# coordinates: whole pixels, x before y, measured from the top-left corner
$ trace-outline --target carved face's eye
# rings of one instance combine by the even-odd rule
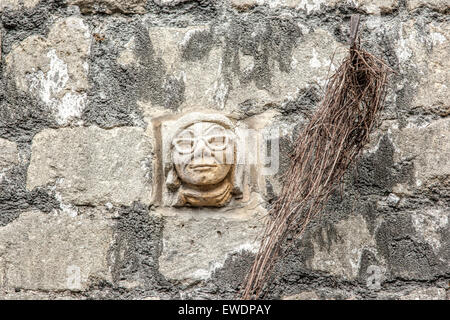
[[[183,138],[179,139],[175,139],[174,143],[176,148],[178,152],[183,153],[189,153],[193,151],[194,147],[194,140],[192,139],[186,139]]]
[[[212,127],[206,132],[205,139],[205,141],[208,146],[211,150],[218,151],[224,150],[226,148],[230,141],[230,139],[225,128],[224,128],[220,126],[216,125]]]
[[[222,150],[226,148],[228,144],[228,137],[225,135],[209,135],[211,136],[207,136],[206,139],[208,146],[209,147],[213,150]]]
[[[178,152],[184,154],[188,153],[192,153],[195,147],[195,140],[192,133],[189,131],[187,131],[182,133],[179,137],[174,139],[173,143],[175,147]]]

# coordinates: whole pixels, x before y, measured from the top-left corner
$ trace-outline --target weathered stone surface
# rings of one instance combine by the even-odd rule
[[[199,0],[153,0],[154,2],[155,3],[162,6],[175,6],[181,3],[190,2],[194,2]]]
[[[241,112],[237,107],[244,103],[254,103],[259,106],[279,104],[288,99],[295,99],[301,89],[309,88],[313,84],[325,84],[334,50],[337,50],[330,70],[333,70],[346,53],[343,48],[328,31],[317,29],[305,34],[301,41],[297,41],[301,34],[300,27],[291,20],[275,22],[281,25],[266,25],[251,32],[231,34],[228,37],[242,37],[242,43],[259,43],[264,47],[276,39],[268,39],[266,32],[272,28],[282,28],[284,24],[289,27],[291,39],[282,39],[288,43],[276,53],[268,47],[262,50],[261,55],[244,47],[233,48],[231,43],[224,46],[216,45],[214,30],[207,26],[200,26],[184,28],[166,28],[159,27],[149,28],[150,36],[156,57],[162,60],[167,68],[169,76],[178,82],[182,81],[184,88],[184,98],[179,109],[188,110],[194,106],[218,109],[231,112]],[[150,117],[157,113],[159,108],[168,107],[164,105],[156,105],[148,101],[140,101],[144,116]],[[133,56],[133,42],[120,54],[119,63],[140,63]],[[233,63],[224,59],[225,55],[233,55]],[[264,69],[269,68],[270,72]]]
[[[322,299],[329,300],[348,300],[365,299],[388,300],[446,300],[446,291],[444,288],[434,287],[428,287],[430,288],[408,289],[389,291],[372,291],[369,296],[359,295],[357,292],[333,288],[327,288],[312,290],[308,290],[292,295],[282,297],[283,300],[318,300]]]
[[[445,252],[445,247],[448,243],[443,237],[442,230],[448,230],[449,226],[450,210],[442,209],[429,209],[415,212],[411,213],[412,223],[414,227],[422,241],[428,243],[432,247],[434,252],[438,255],[441,251]],[[440,259],[444,259],[443,254]]]
[[[366,223],[362,216],[352,216],[345,220],[339,221],[333,228],[334,232],[327,232],[326,228],[322,228],[317,232],[313,238],[314,257],[307,263],[308,267],[317,270],[324,271],[336,276],[349,280],[355,279],[358,275],[362,255],[364,250],[376,251],[376,247],[374,239],[370,233]]]
[[[221,209],[210,209],[204,208],[200,210],[188,209],[178,211],[163,209],[157,210],[157,213],[163,215],[164,219],[163,240],[163,249],[159,261],[159,271],[168,279],[189,283],[210,278],[214,271],[222,267],[225,261],[230,255],[243,251],[255,252],[259,245],[257,240],[263,226],[262,218],[265,210],[257,203],[261,201],[256,193],[252,200],[244,207],[231,210]]]
[[[111,203],[116,204],[131,204],[134,200],[149,204],[151,193],[151,143],[141,128],[118,128],[106,130],[95,127],[48,129],[41,132],[34,137],[32,147],[32,154],[27,176],[27,189],[31,190],[38,186],[50,185],[54,186],[64,202],[82,205]]]
[[[351,1],[341,0],[284,0],[277,1],[267,0],[231,0],[232,6],[238,9],[243,10],[259,5],[266,5],[272,8],[276,8],[283,7],[306,11],[308,14],[320,11],[323,8],[334,8],[338,6],[344,6],[344,5],[358,8],[370,14],[377,14],[389,12],[398,7],[398,2],[394,0],[384,0],[380,1],[372,0],[355,0]]]
[[[391,279],[395,278],[408,280],[431,281],[436,278],[444,276],[448,270],[448,249],[448,230],[445,226],[446,221],[443,217],[435,213],[433,217],[423,217],[424,213],[404,211],[389,215],[384,215],[375,232],[375,236],[379,255],[377,261],[380,256],[384,260],[386,267],[386,276]],[[434,230],[432,239],[423,239],[429,228],[424,226],[431,221],[439,229]],[[437,239],[442,240],[441,247],[437,247],[433,242]],[[439,225],[445,225],[441,229]],[[431,215],[428,209],[427,214]]]
[[[16,143],[0,138],[0,172],[4,169],[10,167],[10,166],[18,163],[18,152]]]
[[[353,170],[346,177],[342,195],[332,196],[323,214],[312,221],[298,245],[277,265],[274,282],[269,286],[268,297],[294,299],[448,299],[449,231],[449,100],[449,1],[415,0],[276,0],[199,1],[195,0],[0,0],[2,61],[0,87],[0,298],[39,299],[76,298],[126,299],[235,298],[253,258],[264,217],[288,177],[282,175],[288,168],[294,139],[320,103],[326,78],[347,54],[348,17],[357,11],[364,15],[361,26],[364,48],[387,62],[396,72],[391,78],[381,127]],[[158,166],[165,123],[156,119],[164,116],[169,122],[190,111],[221,112],[240,127],[280,129],[279,172],[273,176],[260,175],[259,165],[249,167],[245,199],[233,199],[222,208],[161,207],[151,196],[164,196],[165,170]],[[75,285],[79,271],[80,287]],[[332,56],[335,64],[328,70]]]
[[[305,291],[294,295],[288,296],[281,298],[284,300],[319,300],[320,298],[315,291]]]
[[[168,81],[167,85],[170,85],[170,81],[175,82],[182,82],[184,87],[184,100],[183,106],[201,105],[203,107],[220,105],[224,103],[221,95],[220,80],[220,71],[219,67],[221,59],[221,48],[212,48],[212,45],[205,44],[204,51],[200,56],[199,52],[193,53],[199,57],[190,61],[183,58],[184,47],[188,45],[195,38],[202,37],[206,40],[211,39],[211,32],[207,26],[197,26],[199,27],[177,28],[150,28],[149,33],[155,52],[155,56],[164,61],[168,74],[168,78],[173,80]],[[151,113],[154,106],[146,104],[144,106],[144,115]],[[168,107],[163,105],[159,107]]]
[[[4,288],[12,288],[38,290],[84,290],[95,281],[106,280],[110,282],[111,278],[107,260],[108,250],[113,240],[112,235],[111,221],[98,216],[91,217],[83,215],[73,217],[63,214],[58,215],[48,214],[37,211],[30,211],[21,214],[18,219],[6,226],[0,228],[0,286]]]
[[[70,295],[67,293],[53,292],[49,291],[31,290],[19,290],[16,293],[16,289],[8,289],[6,290],[0,289],[0,299],[3,300],[82,300],[87,299],[81,295],[81,291],[80,293],[73,291],[71,293],[79,294],[77,295]]]
[[[444,13],[449,11],[450,9],[450,1],[448,0],[407,0],[407,5],[409,10],[414,10],[418,8],[425,7],[427,7],[440,12]]]
[[[448,82],[450,78],[450,27],[448,23],[432,22],[424,26],[413,20],[401,24],[398,43],[395,49],[399,62],[400,71],[404,73],[409,72],[416,75],[409,85],[411,86],[414,96],[411,103],[411,109],[421,109],[427,112],[437,114],[441,116],[446,116],[450,114],[450,96],[448,88]]]
[[[442,116],[446,116],[450,115],[450,91],[448,87],[450,78],[450,23],[434,23],[429,26],[428,30],[429,34],[427,41],[432,42],[428,44],[432,49],[428,56],[423,57],[427,64],[427,69],[424,70],[425,75],[420,81],[416,98],[413,103],[418,107],[422,107],[427,110],[437,113]],[[420,60],[420,55],[415,58]]]
[[[32,35],[13,47],[11,51],[5,58],[7,72],[11,74],[18,89],[24,92],[28,92],[40,98],[52,111],[57,122],[63,125],[79,118],[86,104],[88,83],[87,79],[88,71],[87,59],[90,51],[90,34],[89,29],[82,19],[78,17],[69,17],[57,21],[51,28],[47,37]]]
[[[121,0],[103,0],[99,1],[93,0],[67,0],[67,4],[79,6],[81,13],[92,13],[94,12],[110,14],[115,13],[122,13],[131,14],[136,13],[141,14],[146,12],[145,6],[147,1],[145,0],[129,0],[125,1]]]
[[[401,295],[399,295],[399,300],[447,300],[446,294],[446,290],[443,288],[436,288],[430,287],[432,288],[422,288],[411,290],[408,291]]]
[[[306,34],[296,42],[292,38],[292,52],[284,57],[282,52],[272,56],[267,57],[267,62],[270,67],[271,73],[253,81],[245,81],[245,73],[257,73],[261,63],[254,54],[248,55],[239,50],[241,76],[237,75],[234,76],[230,87],[224,87],[223,95],[227,97],[226,106],[231,110],[235,110],[237,106],[250,102],[260,105],[280,104],[287,101],[294,100],[302,90],[318,84],[324,87],[329,71],[333,72],[347,52],[343,48],[328,31],[321,29],[316,29]],[[290,20],[285,22],[293,28]],[[335,51],[333,62],[331,60]],[[291,30],[291,34],[297,31]]]
[[[443,119],[434,122],[425,127],[412,127],[401,129],[392,129],[392,139],[396,150],[394,154],[394,161],[400,163],[411,159],[414,164],[414,173],[415,185],[411,185],[407,183],[398,184],[394,188],[394,192],[400,194],[411,194],[415,188],[427,188],[437,184],[442,189],[448,189],[450,186],[450,120],[448,119]]]
[[[0,3],[0,12],[1,12],[6,8],[13,10],[19,10],[25,8],[27,8],[26,9],[35,7],[38,4],[40,0],[2,0]]]

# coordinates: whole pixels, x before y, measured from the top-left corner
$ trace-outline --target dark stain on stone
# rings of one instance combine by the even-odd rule
[[[354,184],[358,191],[362,195],[379,195],[386,196],[392,191],[392,187],[396,184],[408,181],[412,178],[413,163],[408,163],[399,166],[395,164],[393,159],[394,153],[394,146],[386,134],[379,140],[379,146],[377,151],[362,158],[359,162],[356,169],[356,174],[354,178]]]
[[[109,251],[109,263],[112,269],[112,273],[114,286],[119,286],[122,279],[131,282],[136,281],[144,289],[149,289],[155,286],[167,288],[168,284],[158,271],[159,266],[158,259],[161,250],[162,226],[162,220],[150,214],[148,207],[138,202],[134,202],[131,206],[123,206],[118,209],[119,215],[115,228],[115,240]]]
[[[0,137],[12,140],[18,143],[30,143],[36,133],[46,128],[57,126],[50,108],[37,98],[16,88],[15,81],[11,74],[6,77],[3,79],[4,87],[0,88]]]
[[[142,113],[137,104],[138,101],[147,102],[176,110],[184,100],[184,81],[167,74],[164,62],[161,58],[155,57],[154,51],[147,28],[138,22],[121,21],[110,24],[105,33],[105,41],[93,43],[91,50],[92,54],[89,77],[93,87],[89,90],[88,104],[83,113],[82,118],[88,123],[106,127],[125,125],[134,125],[145,126]],[[124,46],[133,36],[135,45],[134,52],[136,59],[128,65],[123,66],[118,63],[117,59]]]
[[[209,18],[210,19],[216,17],[219,8],[221,4],[221,1],[201,0],[187,0],[189,1],[184,1],[172,3],[163,3],[159,4],[155,1],[148,1],[146,7],[149,12],[166,16],[173,18],[177,17],[181,15],[185,16],[187,15],[195,17]]]
[[[301,114],[310,119],[313,113],[321,99],[318,86],[310,86],[312,87],[304,88],[300,89],[295,100],[291,100],[284,104],[280,107],[282,115],[289,116],[295,114]]]
[[[48,213],[55,209],[59,209],[59,202],[55,199],[55,193],[41,187],[37,187],[30,191],[26,190],[26,172],[27,168],[23,166],[16,166],[6,172],[5,176],[0,183],[0,227],[6,225],[19,217],[22,212],[33,209],[41,210],[41,212]]]
[[[214,271],[211,277],[211,282],[216,286],[217,293],[230,299],[234,299],[237,298],[236,294],[240,291],[243,281],[254,260],[254,254],[248,251],[244,251],[239,253],[230,254],[222,267]]]
[[[442,260],[446,261],[450,261],[450,230],[449,223],[448,223],[439,230],[438,231],[441,237],[441,244],[438,255]],[[450,269],[448,270],[447,271],[447,276],[450,277]]]
[[[415,230],[412,224],[411,218],[408,214],[387,215],[384,221],[377,230],[375,237],[378,251],[385,259],[388,269],[389,274],[395,278],[407,279],[430,280],[443,274],[447,271],[448,266],[441,262],[439,260],[428,243],[420,242],[417,239]]]
[[[32,8],[22,8],[17,10],[13,10],[7,7],[0,14],[1,23],[7,32],[3,36],[2,42],[3,49],[3,53],[8,53],[14,43],[20,42],[32,34],[46,36],[49,26],[52,22],[53,15],[56,14],[63,16],[67,15],[64,0],[42,0]]]
[[[393,37],[384,32],[380,35],[380,48],[382,55],[384,59],[391,68],[398,72],[400,71],[399,68],[399,62],[398,57],[395,51],[394,45],[395,43]]]
[[[276,197],[276,195],[274,191],[273,186],[269,178],[266,177],[265,179],[266,185],[266,192],[264,196],[267,202],[268,200],[269,204],[273,202]]]
[[[214,42],[213,35],[211,31],[207,30],[201,31],[195,31],[186,43],[182,47],[182,59],[189,61],[198,61],[208,56],[213,46]]]
[[[269,18],[263,15],[255,14],[248,18],[244,18],[239,15],[235,15],[230,27],[224,35],[225,39],[225,45],[223,55],[223,72],[230,85],[233,74],[237,74],[242,85],[253,81],[258,89],[270,90],[272,74],[272,63],[276,62],[280,70],[287,73],[291,71],[292,50],[302,36],[300,29],[293,19],[281,18]],[[247,72],[241,72],[239,53],[251,56],[254,62],[253,68]]]
[[[339,24],[335,26],[333,30],[333,34],[337,41],[344,44],[347,44],[349,40],[348,40],[350,35],[349,30],[349,29],[346,24]]]
[[[304,290],[310,291],[319,287],[336,287],[339,283],[338,279],[323,272],[309,269],[308,263],[314,256],[314,252],[311,233],[306,232],[301,240],[293,240],[295,245],[289,249],[277,263],[274,269],[273,281],[266,287],[267,298],[278,298],[281,296],[286,296],[297,293]]]
[[[405,279],[412,287],[423,288],[424,282],[440,276],[449,278],[448,267],[438,260],[449,261],[450,237],[448,227],[438,231],[441,235],[441,247],[437,257],[428,244],[420,242],[408,216],[400,212],[376,210],[377,197],[386,196],[397,182],[408,182],[413,168],[410,162],[393,164],[393,147],[388,138],[383,136],[378,152],[363,157],[359,164],[359,172],[349,184],[343,200],[337,193],[331,198],[322,218],[312,221],[302,240],[295,240],[295,246],[275,267],[276,276],[269,290],[271,297],[283,296],[301,291],[341,289],[364,296],[366,269],[371,264],[377,264],[377,258],[368,250],[363,251],[359,273],[360,285],[308,269],[306,262],[313,257],[312,235],[323,227],[345,218],[354,209],[365,217],[371,233],[375,232],[378,251],[385,259],[389,270],[395,278],[389,285],[405,288]],[[148,1],[146,7],[150,14],[157,16],[157,24],[180,27],[212,23],[211,31],[193,37],[184,48],[183,57],[186,61],[198,61],[209,55],[211,48],[223,38],[223,73],[231,89],[232,78],[237,76],[242,85],[254,82],[258,89],[270,89],[274,65],[284,72],[289,72],[293,47],[301,41],[301,33],[297,25],[297,18],[312,28],[328,28],[341,43],[347,42],[346,28],[336,26],[348,25],[349,16],[357,10],[352,6],[342,5],[335,9],[326,9],[305,18],[303,13],[292,18],[281,18],[266,6],[257,6],[247,14],[239,14],[222,9],[222,2],[202,0],[181,3],[175,6],[158,6],[152,1]],[[162,60],[155,57],[147,29],[139,21],[141,17],[119,15],[109,16],[100,13],[82,17],[93,28],[108,26],[105,38],[92,44],[89,82],[91,86],[87,107],[83,115],[86,125],[95,124],[106,127],[121,125],[145,125],[136,101],[143,100],[175,110],[182,104],[185,89],[183,81],[168,74]],[[120,208],[115,233],[115,242],[110,250],[110,262],[113,272],[114,283],[89,279],[94,285],[83,295],[89,298],[134,298],[177,293],[186,288],[169,286],[159,273],[157,262],[162,234],[161,220],[149,215],[149,208],[135,202],[132,206]],[[45,128],[57,126],[48,107],[30,95],[17,91],[3,67],[0,86],[0,136],[18,143],[21,148],[29,148],[34,135]],[[32,34],[46,36],[49,26],[57,19],[71,14],[62,0],[42,0],[35,8],[13,11],[6,9],[1,13],[2,46],[3,60],[13,46]],[[0,227],[17,218],[24,210],[37,209],[47,213],[60,207],[52,193],[44,187],[26,191],[26,166],[17,166],[6,172],[0,186]],[[233,298],[255,255],[248,253],[231,255],[223,267],[214,273],[212,280],[195,288],[208,298],[220,296]],[[412,67],[392,78],[391,85],[396,94],[392,109],[388,115],[392,119],[399,119],[401,127],[406,125],[406,118],[412,115],[421,116],[424,111],[409,109],[415,93],[413,85],[419,76]],[[309,111],[318,102],[312,90],[281,106],[267,105],[258,107],[258,101],[248,101],[242,104],[244,113],[259,114],[253,109],[279,108],[286,120],[302,111]],[[393,33],[386,35],[364,33],[364,38],[375,40],[365,42],[373,52],[385,48],[383,54],[390,66],[397,67],[398,61],[394,51],[398,29],[393,28]],[[134,35],[136,44],[135,53],[137,64],[121,67],[116,61],[124,46]],[[414,10],[414,15],[426,21],[444,21],[446,17],[426,8]],[[410,208],[433,204],[425,193],[416,198],[404,199]],[[255,66],[241,71],[239,53],[250,56]],[[139,287],[134,289],[120,287],[120,280],[139,282]],[[284,156],[292,147],[291,138],[281,143]],[[386,220],[376,230],[375,221],[380,215]],[[323,246],[330,246],[329,240],[322,239]],[[401,0],[401,11],[405,9],[405,1]],[[223,24],[229,21],[231,26],[224,28]],[[391,22],[394,26],[399,23],[398,19]],[[361,201],[354,207],[355,198]],[[402,83],[402,90],[394,89]],[[333,239],[331,230],[327,239]],[[363,197],[356,198],[358,191]],[[290,13],[294,10],[282,9]]]
[[[358,207],[358,211],[366,221],[369,232],[372,234],[374,233],[376,224],[376,219],[382,212],[378,211],[376,205],[376,200],[368,199],[363,199],[365,200],[360,202]]]

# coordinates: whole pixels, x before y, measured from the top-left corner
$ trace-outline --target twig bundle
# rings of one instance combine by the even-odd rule
[[[384,62],[360,48],[359,39],[355,42],[353,37],[349,53],[337,71],[330,79],[323,101],[309,123],[299,135],[295,143],[295,148],[291,157],[291,165],[284,178],[285,183],[279,197],[269,212],[268,219],[259,251],[253,265],[244,282],[242,299],[254,299],[260,297],[263,288],[280,254],[282,245],[289,234],[299,238],[311,219],[321,212],[329,197],[341,181],[345,172],[368,141],[370,132],[375,126],[384,101],[388,74],[390,70]]]

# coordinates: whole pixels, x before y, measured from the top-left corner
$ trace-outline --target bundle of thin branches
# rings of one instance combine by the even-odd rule
[[[287,236],[299,238],[311,219],[321,212],[331,194],[341,182],[344,174],[368,141],[370,132],[376,125],[384,100],[388,75],[391,70],[382,61],[360,47],[359,39],[351,45],[348,55],[334,75],[330,78],[324,98],[310,122],[302,131],[296,140],[289,170],[285,174],[283,187],[279,197],[270,210],[259,251],[251,268],[244,282],[242,295],[242,299],[254,299],[259,297],[279,257]]]

